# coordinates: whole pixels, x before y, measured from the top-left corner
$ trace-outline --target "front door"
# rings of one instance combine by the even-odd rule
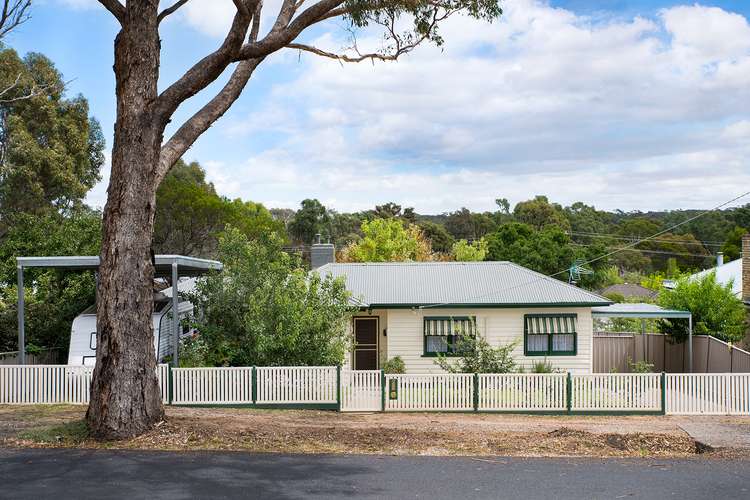
[[[354,332],[355,340],[353,361],[355,370],[374,370],[378,369],[378,318],[370,317],[365,318],[354,318]]]

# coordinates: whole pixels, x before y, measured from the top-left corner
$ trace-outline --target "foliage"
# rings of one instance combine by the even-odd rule
[[[723,286],[717,282],[715,273],[710,273],[701,279],[691,280],[685,279],[679,280],[674,290],[662,290],[659,297],[659,305],[667,309],[682,310],[688,310],[693,314],[694,334],[710,335],[729,342],[736,342],[744,338],[747,326],[746,317],[747,313],[744,304],[733,293],[731,284]],[[660,320],[659,327],[661,332],[671,335],[679,341],[684,341],[688,334],[688,327],[687,320]]]
[[[497,261],[502,260],[510,261],[548,275],[557,273],[568,268],[575,261],[576,253],[571,244],[570,237],[558,227],[550,226],[538,231],[528,224],[514,222],[503,225],[494,233],[487,237],[488,247],[487,260]]]
[[[503,346],[493,347],[482,337],[469,335],[458,336],[457,350],[462,356],[455,357],[438,354],[435,364],[450,373],[510,373],[516,370],[516,363],[512,354],[517,345],[518,341]]]
[[[429,243],[417,225],[406,225],[402,220],[395,218],[382,219],[378,218],[370,221],[364,221],[361,226],[361,230],[364,236],[358,241],[350,245],[341,252],[340,259],[346,262],[387,262],[420,261],[432,260],[432,251]]]
[[[330,217],[325,207],[316,199],[304,199],[301,204],[301,208],[295,214],[288,226],[289,234],[295,242],[303,244],[311,244],[316,234],[320,234],[325,238],[330,238]]]
[[[632,362],[632,358],[628,357],[627,362],[631,373],[652,373],[655,365],[644,360],[636,362]]]
[[[193,323],[208,348],[203,362],[210,366],[239,366],[332,365],[341,363],[350,341],[348,328],[351,311],[348,293],[342,280],[305,272],[298,258],[282,251],[280,238],[274,233],[250,242],[237,228],[230,228],[219,238],[219,259],[224,263],[224,271],[199,281],[195,292],[187,295],[199,311]]]
[[[219,233],[228,225],[232,225],[250,239],[254,239],[268,233],[284,234],[284,224],[275,219],[263,205],[238,199],[232,200],[219,196],[211,183],[206,182],[204,169],[196,162],[187,164],[180,160],[172,169],[158,188],[153,242],[154,252],[159,253],[211,257],[215,256]]]
[[[447,215],[444,225],[446,229],[454,238],[459,239],[475,240],[481,238],[495,230],[497,225],[491,213],[473,213],[464,207]]]
[[[537,230],[541,230],[548,227],[554,227],[564,231],[570,231],[570,224],[566,218],[562,208],[559,204],[550,203],[547,197],[540,195],[531,200],[518,203],[514,209],[514,216],[516,221],[530,226]]]
[[[197,334],[180,340],[180,350],[179,365],[183,368],[202,367],[207,366],[209,355],[209,347],[205,340],[202,336]]]
[[[436,252],[446,254],[451,252],[455,241],[453,237],[446,229],[444,225],[435,223],[430,221],[424,221],[419,223],[419,226],[427,240],[429,240],[432,249]]]
[[[101,237],[101,215],[97,212],[82,208],[74,210],[66,216],[50,212],[44,215],[18,214],[14,215],[8,231],[0,241],[0,350],[17,350],[17,317],[16,256],[72,255],[95,255],[99,253]],[[57,347],[67,351],[72,320],[84,309],[94,302],[95,284],[92,273],[43,269],[26,269],[25,274],[25,289],[26,335],[28,343],[44,347]]]
[[[470,243],[465,240],[458,240],[452,247],[452,255],[454,260],[467,262],[472,261],[484,261],[488,252],[488,242],[483,238]]]
[[[741,255],[742,243],[742,238],[748,231],[744,227],[735,226],[728,234],[724,243],[721,249],[728,261],[739,259]]]
[[[531,370],[531,373],[538,374],[544,374],[555,373],[556,371],[552,364],[545,359],[544,360],[533,363]]]
[[[0,229],[8,223],[2,219],[12,214],[25,213],[41,214],[45,212],[67,210],[80,206],[87,192],[100,178],[100,170],[104,162],[104,139],[98,122],[89,116],[88,101],[80,95],[69,100],[64,93],[64,80],[51,61],[41,54],[31,53],[21,60],[13,49],[0,50],[0,89],[9,89],[9,94],[3,96],[7,101],[0,108]],[[13,100],[13,97],[28,95],[35,91],[31,97]]]
[[[403,360],[399,355],[395,357],[391,358],[384,363],[382,368],[385,374],[406,374],[406,369],[405,364]]]

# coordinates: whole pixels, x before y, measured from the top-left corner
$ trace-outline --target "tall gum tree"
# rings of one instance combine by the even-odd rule
[[[462,13],[478,19],[492,20],[501,14],[499,0],[305,0],[283,0],[275,20],[261,35],[262,0],[232,0],[236,9],[231,25],[219,47],[198,61],[179,78],[159,92],[158,87],[161,49],[159,31],[160,23],[191,0],[177,0],[160,11],[158,0],[98,0],[119,21],[120,29],[114,41],[117,110],[108,197],[103,216],[103,236],[97,308],[98,350],[87,420],[93,435],[101,439],[115,439],[142,434],[163,418],[164,414],[156,378],[151,326],[153,269],[150,258],[157,187],[175,163],[199,137],[237,101],[256,69],[268,55],[287,49],[303,51],[345,62],[384,61],[395,60],[424,42],[443,43],[438,31],[439,24],[453,14]],[[334,18],[344,19],[354,29],[376,26],[383,29],[385,42],[381,51],[361,53],[356,44],[341,53],[334,53],[297,41],[307,28]],[[215,82],[226,71],[231,71],[228,82],[166,140],[165,128],[180,105]],[[399,27],[404,19],[412,20],[411,28],[404,32]]]

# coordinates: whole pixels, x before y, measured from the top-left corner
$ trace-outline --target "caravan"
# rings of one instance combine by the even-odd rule
[[[96,329],[96,305],[91,305],[75,318],[72,325],[69,350],[68,365],[94,366],[96,359],[97,334]],[[152,317],[152,321],[154,336],[154,348],[157,355],[157,362],[161,363],[172,356],[174,343],[172,313],[172,288],[167,288],[162,291],[154,293],[154,309]],[[192,315],[194,309],[192,303],[180,299],[178,309],[181,326],[180,337],[189,336],[194,332],[182,321]],[[193,291],[196,279],[192,278],[178,283],[178,288],[181,293]]]

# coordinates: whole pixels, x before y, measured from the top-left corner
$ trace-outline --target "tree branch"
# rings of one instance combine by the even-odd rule
[[[156,183],[161,182],[174,164],[210,126],[218,120],[232,105],[238,99],[258,65],[262,62],[263,58],[241,61],[235,69],[227,83],[220,92],[181,126],[162,148],[156,174]],[[249,37],[251,41],[257,40],[260,27],[260,14],[262,7],[262,2],[258,2],[253,18],[252,26]]]
[[[171,116],[181,103],[201,91],[218,78],[233,60],[244,42],[251,20],[256,16],[247,14],[247,6],[252,5],[254,11],[259,4],[259,0],[234,0],[246,6],[243,10],[237,10],[231,28],[222,44],[217,50],[200,60],[181,77],[161,93],[157,101],[156,116],[166,124]]]
[[[122,25],[125,21],[126,13],[125,7],[117,0],[98,0]]]
[[[170,6],[171,7],[166,8],[159,14],[157,19],[159,23],[165,18],[175,12],[188,2],[190,0],[179,0]]]
[[[2,11],[0,14],[0,40],[11,31],[20,25],[26,22],[30,17],[28,10],[31,4],[31,0],[4,0]]]
[[[316,55],[342,61],[342,62],[353,63],[358,63],[367,60],[395,61],[396,59],[406,51],[399,51],[394,54],[368,53],[362,54],[357,53],[357,56],[349,56],[345,54],[339,54],[326,51],[309,45],[296,43],[290,43],[285,47],[312,53]]]

